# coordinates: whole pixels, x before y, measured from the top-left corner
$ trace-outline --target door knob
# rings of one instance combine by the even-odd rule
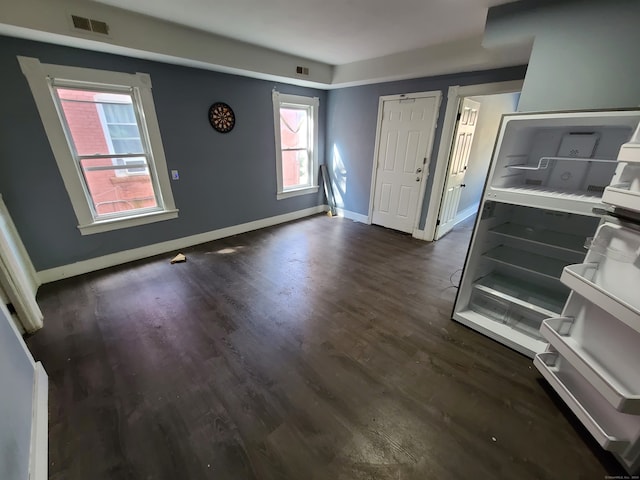
[[[466,187],[466,184],[462,184],[460,185],[462,188]]]
[[[420,178],[418,175],[416,178],[416,182],[420,182]]]
[[[421,173],[422,172],[422,168],[417,168],[416,173]]]

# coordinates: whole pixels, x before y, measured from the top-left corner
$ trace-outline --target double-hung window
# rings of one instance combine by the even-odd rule
[[[150,77],[145,74],[130,74],[44,64],[33,58],[19,57],[21,67],[29,83],[60,171],[74,208],[82,235],[174,218],[177,214],[172,194],[151,92]]]
[[[318,188],[318,160],[317,156],[318,132],[318,98],[281,94],[274,90],[273,97],[276,149],[277,199],[317,192]]]

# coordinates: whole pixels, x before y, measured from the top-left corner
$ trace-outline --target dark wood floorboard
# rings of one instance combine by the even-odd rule
[[[169,265],[169,254],[42,286],[38,299],[45,315],[45,328],[28,339],[29,348],[44,365],[50,379],[50,478],[55,480],[140,479],[298,479],[302,480],[427,479],[599,479],[622,472],[609,455],[603,453],[534,369],[530,360],[449,319],[473,222],[462,223],[440,241],[429,244],[390,230],[323,216],[318,216],[185,249],[187,263]]]

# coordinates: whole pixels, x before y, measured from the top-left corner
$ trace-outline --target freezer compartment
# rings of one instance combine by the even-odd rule
[[[585,112],[546,114],[517,114],[504,116],[498,137],[485,198],[497,201],[555,209],[589,215],[593,207],[600,204],[605,187],[609,185],[615,171],[620,147],[630,139],[640,120],[640,111],[618,112]]]
[[[550,351],[536,355],[534,362],[539,371],[569,407],[596,440],[603,448],[620,456],[628,456],[631,445],[636,441],[640,432],[640,416],[630,415],[616,411],[584,377],[564,358],[554,351]]]
[[[540,332],[549,342],[609,403],[615,409],[624,413],[640,415],[640,347],[640,334],[617,322],[615,317],[576,294],[572,294],[563,316],[544,320]]]
[[[640,163],[627,163],[623,162],[618,164],[615,174],[609,186],[605,188],[602,202],[634,211],[640,211]]]

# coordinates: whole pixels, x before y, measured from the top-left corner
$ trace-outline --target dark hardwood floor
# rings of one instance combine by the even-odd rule
[[[187,263],[171,265],[166,255],[42,286],[38,298],[45,315],[45,328],[28,339],[29,348],[44,365],[50,378],[50,478],[70,480],[127,479],[298,479],[302,480],[427,479],[599,479],[621,472],[610,456],[603,454],[545,383],[527,358],[450,320],[455,290],[473,224],[468,220],[437,243],[429,244],[387,229],[324,216],[315,217],[186,249]]]

